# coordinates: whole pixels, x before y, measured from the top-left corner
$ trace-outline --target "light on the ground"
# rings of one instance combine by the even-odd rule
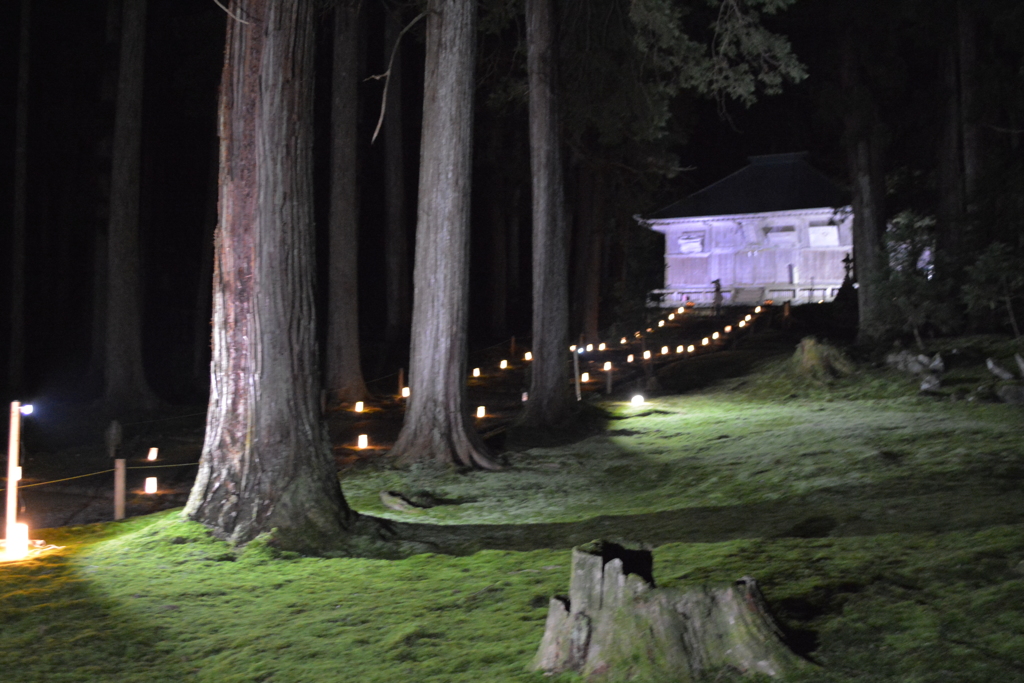
[[[733,329],[731,325],[727,325],[726,327],[725,325],[724,332],[726,333],[730,333],[732,330]]]
[[[588,382],[590,378],[588,372],[582,372],[580,378],[582,383],[583,382]]]
[[[368,435],[364,434],[360,434],[357,438],[357,448],[362,449],[368,448]]]
[[[475,377],[480,377],[480,368],[474,368],[472,372],[472,376]]]
[[[486,413],[485,406],[478,406],[476,410],[476,416],[477,418],[481,418],[485,417]]]
[[[631,402],[632,405],[641,405],[645,403],[645,398],[641,395],[637,394],[632,397]]]
[[[685,349],[686,348],[682,345],[678,345],[676,349],[676,353],[683,353]]]
[[[147,494],[155,494],[157,491],[157,477],[146,477],[144,487],[144,492]]]
[[[28,532],[29,532],[28,525],[24,523],[15,523],[7,526],[8,536],[5,543],[5,550],[3,556],[3,560],[19,560],[25,558],[28,554],[29,545]]]
[[[705,338],[707,337],[703,338],[701,344],[704,346],[708,345],[710,342],[709,338]]]
[[[31,415],[34,411],[34,406],[30,404],[28,405],[22,405],[19,409],[22,415]]]
[[[651,351],[649,350],[645,350],[643,354],[644,361],[645,360],[649,360],[651,357]]]
[[[500,369],[507,369],[508,365],[508,364],[507,360],[501,360],[499,364]]]
[[[401,396],[404,398],[408,398],[411,394],[411,392],[410,387],[407,386],[402,388]]]
[[[610,361],[606,361],[603,366],[603,370],[606,371],[610,371],[612,368],[612,364]]]
[[[755,313],[760,313],[762,309],[761,306],[757,306],[754,310]]]
[[[158,447],[151,447],[148,452],[147,460],[152,461],[157,460],[158,456]]]
[[[527,351],[524,355],[524,360],[527,361],[531,361],[533,357],[531,352]]]
[[[627,357],[627,362],[630,363],[634,362],[634,356],[633,354],[629,354]]]
[[[358,401],[355,403],[354,410],[356,412],[363,412],[364,408],[364,402],[362,401]]]
[[[718,333],[717,331],[712,334],[712,339],[713,339],[717,340],[719,337],[719,331]]]
[[[679,307],[677,310],[677,312],[681,314],[684,313],[685,309],[685,307]]]
[[[600,351],[604,351],[606,348],[606,344],[602,342],[602,343],[599,344],[598,349]]]

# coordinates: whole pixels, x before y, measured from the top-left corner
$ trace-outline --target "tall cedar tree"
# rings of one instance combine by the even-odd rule
[[[315,264],[312,179],[314,10],[312,0],[235,0],[230,6],[225,55],[219,104],[220,190],[214,278],[213,355],[206,435],[199,471],[184,513],[211,528],[219,536],[241,544],[275,528],[278,545],[306,552],[338,547],[357,520],[342,496],[319,406],[314,291]]]
[[[467,330],[469,295],[469,228],[477,0],[430,0],[428,5],[423,116],[415,259],[409,384],[411,392],[404,423],[392,452],[399,463],[434,462],[479,468],[496,469],[467,414]]]
[[[528,78],[529,82],[529,127],[533,212],[533,332],[532,347],[533,357],[529,395],[522,423],[531,426],[552,426],[567,419],[572,407],[567,363],[569,322],[567,242],[557,105],[557,62],[553,2],[549,0],[526,0]]]
[[[138,406],[155,407],[156,400],[145,378],[142,356],[142,317],[139,219],[143,74],[147,0],[124,0],[122,19],[119,71],[112,158],[110,212],[107,245],[107,289],[104,366],[105,402],[110,409],[119,410]]]
[[[355,0],[338,0],[335,11],[332,88],[331,190],[330,196],[329,243],[330,250],[328,331],[326,356],[327,376],[326,387],[333,401],[352,402],[364,399],[367,393],[360,362],[358,319],[358,192],[356,175],[358,24],[359,3]]]
[[[8,365],[8,389],[14,395],[22,389],[25,351],[25,318],[24,313],[27,164],[28,98],[30,19],[31,15],[31,0],[21,0],[15,124],[14,189],[10,271],[10,310]]]

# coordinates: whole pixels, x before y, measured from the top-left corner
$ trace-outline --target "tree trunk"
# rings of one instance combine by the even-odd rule
[[[219,107],[220,191],[213,292],[213,354],[206,434],[199,471],[185,511],[189,517],[210,527],[217,536],[241,544],[274,529],[277,545],[306,552],[340,548],[356,519],[342,496],[320,410],[314,295],[315,264],[312,179],[314,7],[312,0],[233,0],[231,13],[247,23],[229,17]]]
[[[147,0],[125,0],[123,7],[119,71],[112,158],[110,215],[107,239],[108,252],[106,320],[104,365],[105,390],[104,400],[109,409],[118,410],[140,407],[152,408],[158,403],[145,379],[142,356],[142,292],[139,218],[140,204],[140,175],[143,74]]]
[[[15,123],[13,215],[11,235],[10,288],[10,311],[8,362],[8,391],[15,397],[23,388],[23,379],[25,355],[25,318],[24,313],[25,291],[25,262],[27,171],[28,91],[30,47],[31,0],[21,0]]]
[[[601,272],[604,237],[604,192],[602,170],[595,162],[584,159],[579,166],[577,201],[577,230],[575,291],[576,321],[580,334],[586,343],[595,343],[599,341],[598,336]]]
[[[551,598],[545,632],[533,666],[550,674],[575,670],[589,680],[638,681],[698,681],[721,669],[776,677],[812,667],[788,648],[782,637],[782,633],[771,617],[755,581],[747,576],[727,586],[684,591],[654,588],[651,552],[625,549],[614,544],[597,542],[573,549],[570,596]]]
[[[567,237],[564,210],[564,195],[556,95],[557,90],[554,15],[553,0],[526,0],[528,59],[530,150],[532,184],[533,322],[532,352],[533,356],[530,388],[522,423],[529,426],[554,426],[569,417],[572,406],[567,360],[569,340],[568,315]]]
[[[938,185],[939,195],[937,205],[937,247],[947,255],[955,257],[962,253],[963,245],[964,174],[962,152],[962,118],[960,94],[958,49],[955,44],[946,45],[944,71],[944,92],[942,133],[939,139],[938,162]]]
[[[422,135],[414,278],[414,292],[409,382],[411,394],[401,432],[391,453],[403,464],[428,461],[471,467],[496,468],[469,419],[466,402],[470,200],[476,12],[476,0],[430,0],[428,7]]]
[[[214,240],[218,216],[217,197],[219,169],[219,147],[215,144],[210,147],[211,155],[206,204],[204,220],[205,224],[193,319],[193,383],[197,388],[204,387],[209,375],[209,352],[211,340],[211,332],[210,328],[211,316],[212,280],[214,256]]]
[[[392,343],[407,337],[410,318],[410,283],[409,248],[406,212],[404,170],[401,49],[398,50],[388,78],[388,88],[384,126],[385,168],[386,251],[385,256],[387,307],[386,339]],[[401,33],[400,17],[388,11],[385,21],[385,58],[389,59]]]
[[[976,198],[981,168],[981,129],[978,118],[979,114],[977,105],[978,93],[978,60],[977,35],[974,12],[970,3],[965,0],[957,0],[957,11],[961,130],[964,180],[965,208],[969,213],[973,208]]]
[[[329,320],[326,357],[327,373],[326,387],[332,399],[342,402],[353,402],[365,399],[367,392],[361,369],[358,321],[358,216],[356,148],[357,126],[358,1],[342,0],[336,5],[335,18],[332,87],[332,131],[330,217]]]

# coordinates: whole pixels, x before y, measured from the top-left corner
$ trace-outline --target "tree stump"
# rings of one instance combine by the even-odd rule
[[[552,597],[543,638],[532,667],[550,673],[576,671],[591,680],[640,681],[697,681],[706,673],[728,668],[742,674],[759,673],[774,677],[813,665],[789,650],[781,631],[768,612],[755,580],[747,576],[729,585],[687,591],[655,588],[652,573],[653,559],[650,552],[598,541],[573,549],[570,596]]]

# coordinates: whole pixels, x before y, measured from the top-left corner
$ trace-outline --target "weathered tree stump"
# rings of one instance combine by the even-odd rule
[[[552,673],[576,671],[591,680],[640,681],[696,681],[711,671],[731,669],[743,674],[760,673],[775,677],[812,665],[789,649],[778,626],[770,616],[754,579],[745,577],[730,585],[686,591],[655,588],[652,573],[652,557],[649,551],[630,550],[608,542],[595,542],[573,549],[570,596],[551,598],[544,636],[534,661],[534,669]]]

